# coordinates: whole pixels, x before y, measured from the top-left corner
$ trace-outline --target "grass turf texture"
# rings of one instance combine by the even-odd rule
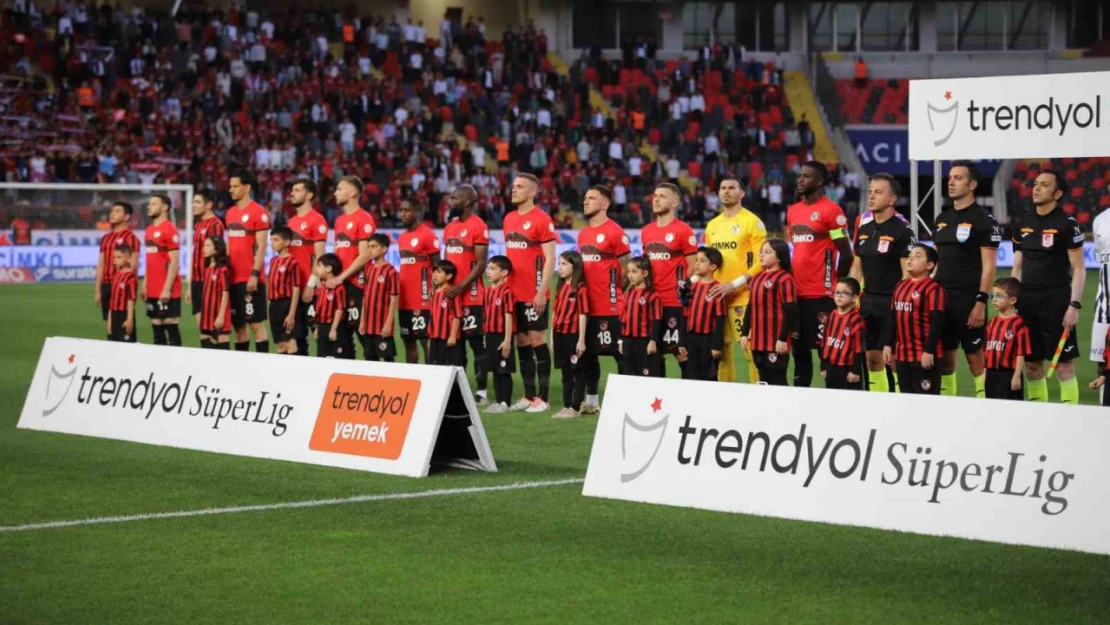
[[[592,622],[697,622],[1102,623],[1110,611],[1110,557],[586,498],[575,485],[535,489],[20,532],[0,532],[0,623],[141,622]],[[583,477],[596,420],[553,421],[546,415],[513,414],[483,417],[501,473],[452,471],[421,480],[16,429],[26,390],[46,335],[99,338],[104,332],[87,285],[35,285],[3,288],[0,318],[5,352],[0,375],[0,526],[49,521]],[[1095,280],[1089,275],[1079,343],[1086,352]],[[1085,358],[1078,362],[1084,403],[1095,403],[1095,394],[1085,389],[1095,369]],[[971,395],[973,382],[962,369],[960,394]],[[195,344],[195,329],[183,323],[185,344]],[[141,318],[142,340],[150,342],[149,325]],[[1048,404],[1046,419],[1067,409]],[[553,378],[552,398],[559,398],[558,376]]]

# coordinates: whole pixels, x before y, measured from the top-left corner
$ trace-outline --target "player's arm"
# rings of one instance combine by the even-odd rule
[[[776,351],[781,354],[785,354],[787,350],[787,341],[796,326],[800,314],[798,302],[792,296],[788,301],[784,301],[782,305],[783,313],[783,323],[778,337],[776,337]]]
[[[758,260],[760,251],[767,239],[766,227],[758,217],[753,217],[754,227],[749,228],[748,239],[748,250],[752,257],[752,261],[751,265],[742,277],[746,277],[745,284],[749,283],[763,270]]]
[[[849,274],[854,260],[854,255],[851,247],[850,240],[845,234],[843,229],[832,231],[831,235],[835,246],[838,252],[838,267],[837,272],[839,277],[844,277]]]
[[[284,320],[284,325],[286,332],[292,332],[296,322],[296,316],[297,306],[296,304],[299,300],[302,290],[299,285],[294,285],[292,292],[290,310],[285,319]],[[293,270],[296,271],[295,265]]]
[[[251,276],[248,280],[247,287],[248,292],[253,292],[257,291],[257,286],[263,271],[265,255],[268,242],[268,229],[261,229],[254,232],[255,239],[254,254]]]
[[[449,336],[447,340],[447,344],[450,348],[457,344],[457,338],[460,332],[461,324],[461,319],[457,314],[452,316],[451,327]]]
[[[336,309],[333,316],[333,320],[329,332],[329,339],[333,340],[337,340],[338,334],[338,329],[344,318],[346,307],[344,300],[336,304]]]
[[[94,281],[94,302],[99,305],[101,302],[101,290],[103,282],[105,262],[105,253],[102,247],[99,252]]]
[[[453,296],[457,296],[467,290],[477,281],[481,281],[481,276],[485,274],[488,258],[488,244],[474,244],[474,251],[476,259],[476,263],[469,273],[464,277],[462,281],[449,289],[449,294],[453,292]]]
[[[305,304],[314,302],[316,287],[320,284],[319,279],[311,270],[309,276],[302,294],[302,300]],[[309,267],[315,266],[316,261],[326,252],[326,240],[321,239],[313,243],[313,254],[310,260]]]
[[[369,246],[369,240],[360,240],[358,243],[358,256],[351,262],[350,266],[344,269],[338,276],[334,277],[328,281],[329,288],[336,288],[350,277],[358,274],[370,259]]]
[[[168,251],[170,261],[168,267],[165,281],[159,301],[164,304],[170,302],[173,285],[178,277],[180,253],[177,249]]]
[[[980,328],[984,326],[986,319],[987,300],[995,278],[997,267],[997,249],[983,245],[980,249],[982,267],[976,303],[971,310],[967,324],[969,328]]]
[[[862,259],[858,256],[854,256],[852,262],[851,268],[849,272],[849,277],[857,280],[861,285],[863,284],[862,265]],[[904,260],[903,262],[903,273],[904,271]]]
[[[399,297],[396,293],[390,296],[390,303],[387,310],[385,319],[382,328],[382,337],[392,337],[393,333],[393,324],[397,313]]]
[[[1084,254],[1084,248],[1081,246],[1068,251],[1068,255],[1072,271],[1071,297],[1071,301],[1080,301],[1084,290],[1086,272]],[[1069,305],[1065,315],[1064,322],[1065,327],[1072,329],[1078,323],[1079,317],[1079,310]]]
[[[551,283],[554,272],[556,253],[556,244],[554,240],[542,243],[543,247],[544,261],[541,284],[534,299],[533,306],[537,313],[543,313],[550,293]]]
[[[722,307],[719,312],[714,317],[714,325],[710,337],[710,348],[711,352],[717,352],[718,357],[724,346],[724,332],[727,322],[726,316]]]
[[[229,290],[226,283],[224,283],[220,293],[220,301],[217,315],[215,321],[215,326],[218,328],[222,328],[225,321],[225,312],[229,304]]]
[[[504,323],[505,333],[502,342],[499,347],[503,358],[508,358],[512,349],[514,329],[514,321],[513,306],[506,306]]]
[[[886,365],[891,366],[894,364],[893,359],[893,350],[896,343],[896,335],[895,328],[897,321],[894,309],[895,302],[892,300],[891,305],[887,313],[888,317],[888,321],[885,325],[883,340],[883,349],[884,361]]]

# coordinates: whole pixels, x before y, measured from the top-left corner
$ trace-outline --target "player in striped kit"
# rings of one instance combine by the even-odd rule
[[[653,286],[650,261],[642,255],[631,259],[627,265],[628,289],[624,294],[619,310],[621,338],[617,345],[622,356],[621,373],[625,375],[650,377],[659,375],[661,357],[659,346],[661,342],[662,312],[661,301]]]
[[[930,277],[937,263],[937,251],[929,246],[917,243],[910,254],[906,269],[911,277],[898,283],[891,301],[892,322],[888,324],[883,357],[887,364],[896,366],[901,393],[940,395],[940,372],[938,359],[943,355],[942,336],[945,313],[945,296],[943,288]]]
[[[714,278],[724,262],[721,252],[713,248],[703,247],[698,249],[694,263],[694,273],[699,279],[690,286],[685,311],[685,331],[679,354],[684,359],[683,378],[707,381],[717,381],[719,363],[724,347],[724,337],[728,320],[723,297],[712,297],[711,291],[718,284]]]
[[[793,275],[789,247],[785,240],[769,238],[760,249],[759,258],[763,271],[753,279],[750,286],[751,296],[744,318],[741,330],[741,346],[745,351],[749,351],[758,370],[761,384],[786,386],[792,334],[797,324],[799,309],[796,287]]]
[[[192,207],[194,214],[192,256],[190,261],[189,280],[189,288],[185,292],[186,302],[191,304],[193,314],[199,328],[203,301],[203,294],[205,271],[205,261],[203,250],[205,241],[212,236],[224,237],[225,228],[223,223],[214,213],[213,192],[206,190],[195,191]]]
[[[135,324],[135,308],[137,297],[137,277],[130,265],[132,250],[125,245],[119,245],[113,252],[113,262],[115,273],[110,284],[109,299],[109,318],[107,323],[108,341],[136,343],[137,339]]]
[[[399,295],[399,274],[385,258],[390,242],[388,235],[376,233],[370,238],[369,249],[372,262],[365,266],[365,286],[358,331],[363,347],[365,360],[393,362],[396,355],[395,343],[393,337],[393,329],[397,311]]]
[[[865,390],[863,379],[866,357],[864,353],[864,337],[867,332],[864,319],[858,307],[861,288],[859,282],[855,278],[847,277],[837,283],[834,293],[834,298],[837,308],[829,315],[821,351],[822,375],[825,379],[827,388],[850,390]]]
[[[1110,210],[1104,210],[1093,220],[1092,227],[1095,250],[1099,263],[1099,277],[1098,289],[1095,301],[1090,344],[1090,359],[1095,362],[1106,363],[1106,356],[1104,350],[1105,339],[1110,331]]]
[[[986,327],[985,364],[986,369],[985,394],[986,398],[1023,400],[1023,371],[1025,358],[1031,353],[1030,333],[1021,316],[1017,314],[1016,306],[1020,293],[1021,283],[1011,276],[995,281],[992,290],[992,299],[998,315],[991,319]]]
[[[113,261],[114,250],[121,245],[131,249],[132,256],[128,259],[130,268],[137,271],[138,263],[137,253],[140,248],[140,241],[129,226],[134,209],[129,203],[121,201],[112,205],[108,217],[111,230],[101,238],[94,289],[94,302],[101,307],[103,321],[107,321],[109,316],[110,291],[111,283],[116,271]]]
[[[296,354],[299,340],[305,328],[298,323],[297,306],[303,285],[296,261],[289,250],[293,234],[289,228],[281,226],[271,229],[271,245],[277,256],[271,261],[269,271],[269,309],[268,314],[272,336],[277,346],[277,353]]]

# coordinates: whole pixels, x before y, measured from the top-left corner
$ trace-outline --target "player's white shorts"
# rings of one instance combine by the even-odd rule
[[[1089,357],[1092,362],[1104,362],[1104,351],[1108,328],[1110,328],[1110,267],[1103,263],[1099,273],[1099,287],[1093,309],[1094,317],[1091,331]]]
[[[1089,356],[1091,361],[1098,362],[1104,362],[1104,351],[1107,333],[1110,328],[1110,324],[1104,323],[1098,323],[1096,320],[1092,325]]]

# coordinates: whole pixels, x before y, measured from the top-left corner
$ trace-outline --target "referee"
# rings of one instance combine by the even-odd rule
[[[934,278],[945,290],[945,321],[942,333],[943,354],[940,361],[941,395],[957,396],[957,350],[962,348],[974,380],[976,397],[985,397],[985,326],[987,318],[987,302],[995,277],[1001,232],[991,212],[978,204],[974,198],[981,172],[970,161],[955,161],[949,169],[948,192],[954,203],[937,217],[933,237],[939,260]]]
[[[1060,386],[1061,403],[1078,404],[1079,392],[1073,362],[1079,353],[1075,327],[1079,317],[1080,299],[1085,283],[1084,238],[1073,218],[1064,214],[1057,203],[1066,194],[1066,181],[1056,170],[1046,169],[1036,177],[1032,191],[1033,207],[1025,209],[1013,223],[1013,242],[1015,254],[1013,276],[1022,281],[1022,287],[1018,307],[1030,331],[1031,353],[1026,360],[1027,400],[1047,402],[1048,394],[1044,361],[1053,359],[1063,332],[1067,331],[1067,339],[1060,354],[1057,374]]]
[[[906,222],[897,218],[895,207],[901,191],[899,183],[888,173],[879,173],[870,177],[868,205],[871,215],[861,221],[856,235],[855,252],[850,275],[864,285],[860,308],[865,327],[865,345],[869,387],[871,392],[890,392],[891,388],[883,355],[886,327],[891,321],[890,309],[892,297],[898,281],[910,278],[906,268],[906,260],[915,242],[912,232]]]

